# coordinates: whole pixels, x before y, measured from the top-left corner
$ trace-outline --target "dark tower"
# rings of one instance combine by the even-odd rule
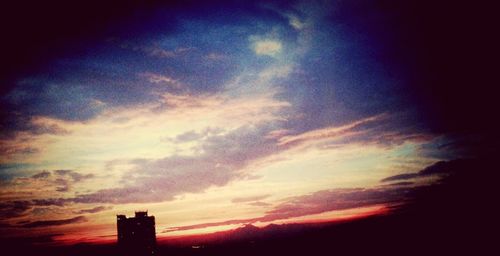
[[[118,246],[123,256],[124,255],[135,255],[139,256],[146,255],[153,255],[156,250],[155,218],[154,216],[148,216],[146,211],[135,212],[135,217],[128,218],[124,215],[117,215],[117,232]]]

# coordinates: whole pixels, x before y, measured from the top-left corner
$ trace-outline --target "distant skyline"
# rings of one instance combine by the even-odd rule
[[[156,217],[157,238],[199,234],[233,229],[248,224],[263,226],[270,224],[340,220],[389,212],[392,206],[404,203],[410,190],[439,181],[444,161],[470,156],[476,139],[474,122],[454,125],[460,117],[426,96],[432,85],[419,85],[432,80],[418,61],[422,59],[409,32],[397,26],[412,26],[412,20],[406,20],[404,6],[396,4],[394,8],[365,1],[291,1],[209,2],[188,4],[160,3],[150,6],[132,6],[119,16],[87,28],[80,37],[69,31],[68,37],[46,42],[61,50],[32,56],[38,63],[32,67],[22,62],[6,76],[0,99],[1,112],[0,161],[0,237],[50,236],[57,243],[98,242],[116,239],[116,214],[131,214],[136,210],[147,210]],[[432,97],[441,97],[443,93],[437,86]],[[74,26],[85,25],[72,20]]]

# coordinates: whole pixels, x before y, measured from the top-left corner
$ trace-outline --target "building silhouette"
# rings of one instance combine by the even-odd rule
[[[117,232],[118,246],[122,255],[138,256],[155,254],[156,250],[155,216],[148,216],[147,211],[135,211],[135,217],[130,217],[128,218],[124,215],[117,215]]]

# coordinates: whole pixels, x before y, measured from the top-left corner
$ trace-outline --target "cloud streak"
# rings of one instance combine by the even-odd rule
[[[457,169],[457,165],[464,163],[464,160],[458,160],[444,161],[440,161],[419,171],[420,172],[400,174],[384,178],[380,182],[390,182],[395,181],[408,180],[412,179],[419,178],[444,175],[450,174],[454,169]]]
[[[21,227],[26,228],[38,228],[55,226],[59,226],[77,223],[87,222],[88,220],[86,217],[82,216],[78,216],[76,217],[67,219],[49,220],[37,221],[31,222],[21,225]]]
[[[164,84],[169,86],[175,89],[181,89],[185,87],[185,85],[177,79],[175,79],[169,76],[151,73],[143,73],[139,76],[145,77],[149,82],[157,84]]]
[[[97,206],[93,208],[82,209],[74,212],[77,214],[95,213],[100,212],[107,210],[109,210],[113,208],[112,206]]]
[[[293,197],[285,199],[284,202],[276,206],[261,217],[244,219],[237,219],[225,221],[199,224],[169,228],[163,232],[170,232],[187,230],[235,224],[245,224],[259,222],[269,222],[288,219],[333,211],[344,210],[377,205],[382,204],[387,204],[400,202],[406,198],[411,189],[398,187],[388,187],[384,188],[359,188],[339,189],[323,190],[315,192],[311,194]]]
[[[306,142],[311,141],[316,141],[324,139],[329,139],[337,137],[342,137],[355,134],[355,128],[362,128],[363,126],[371,123],[380,121],[387,117],[387,114],[382,114],[378,115],[369,117],[359,120],[340,126],[336,126],[312,130],[300,134],[294,135],[288,135],[284,136],[279,139],[279,145],[284,146],[288,146],[306,143]]]
[[[264,195],[253,196],[247,197],[240,197],[234,198],[230,201],[233,203],[244,203],[258,201],[265,199],[271,196],[272,195],[266,194]]]

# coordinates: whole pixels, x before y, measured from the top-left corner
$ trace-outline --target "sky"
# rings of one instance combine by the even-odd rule
[[[340,220],[388,212],[394,206],[403,203],[412,189],[439,181],[439,162],[454,159],[464,154],[455,144],[471,142],[470,136],[456,135],[470,125],[452,126],[458,118],[439,108],[444,89],[439,86],[429,98],[429,88],[415,85],[432,81],[420,64],[426,59],[414,47],[427,41],[407,41],[416,37],[405,29],[414,23],[411,17],[400,17],[407,7],[393,3],[388,6],[370,1],[297,1],[209,2],[167,3],[118,9],[116,16],[107,16],[96,10],[96,23],[75,22],[67,15],[53,11],[57,18],[68,18],[71,32],[61,25],[38,35],[40,43],[31,47],[10,69],[1,95],[0,178],[0,237],[51,236],[56,243],[96,242],[114,240],[116,235],[116,214],[132,215],[137,210],[145,210],[156,217],[157,237],[171,237],[232,229],[245,224],[257,225]],[[35,28],[38,15],[26,24]],[[49,18],[43,25],[53,25]],[[22,59],[33,59],[31,65]]]

